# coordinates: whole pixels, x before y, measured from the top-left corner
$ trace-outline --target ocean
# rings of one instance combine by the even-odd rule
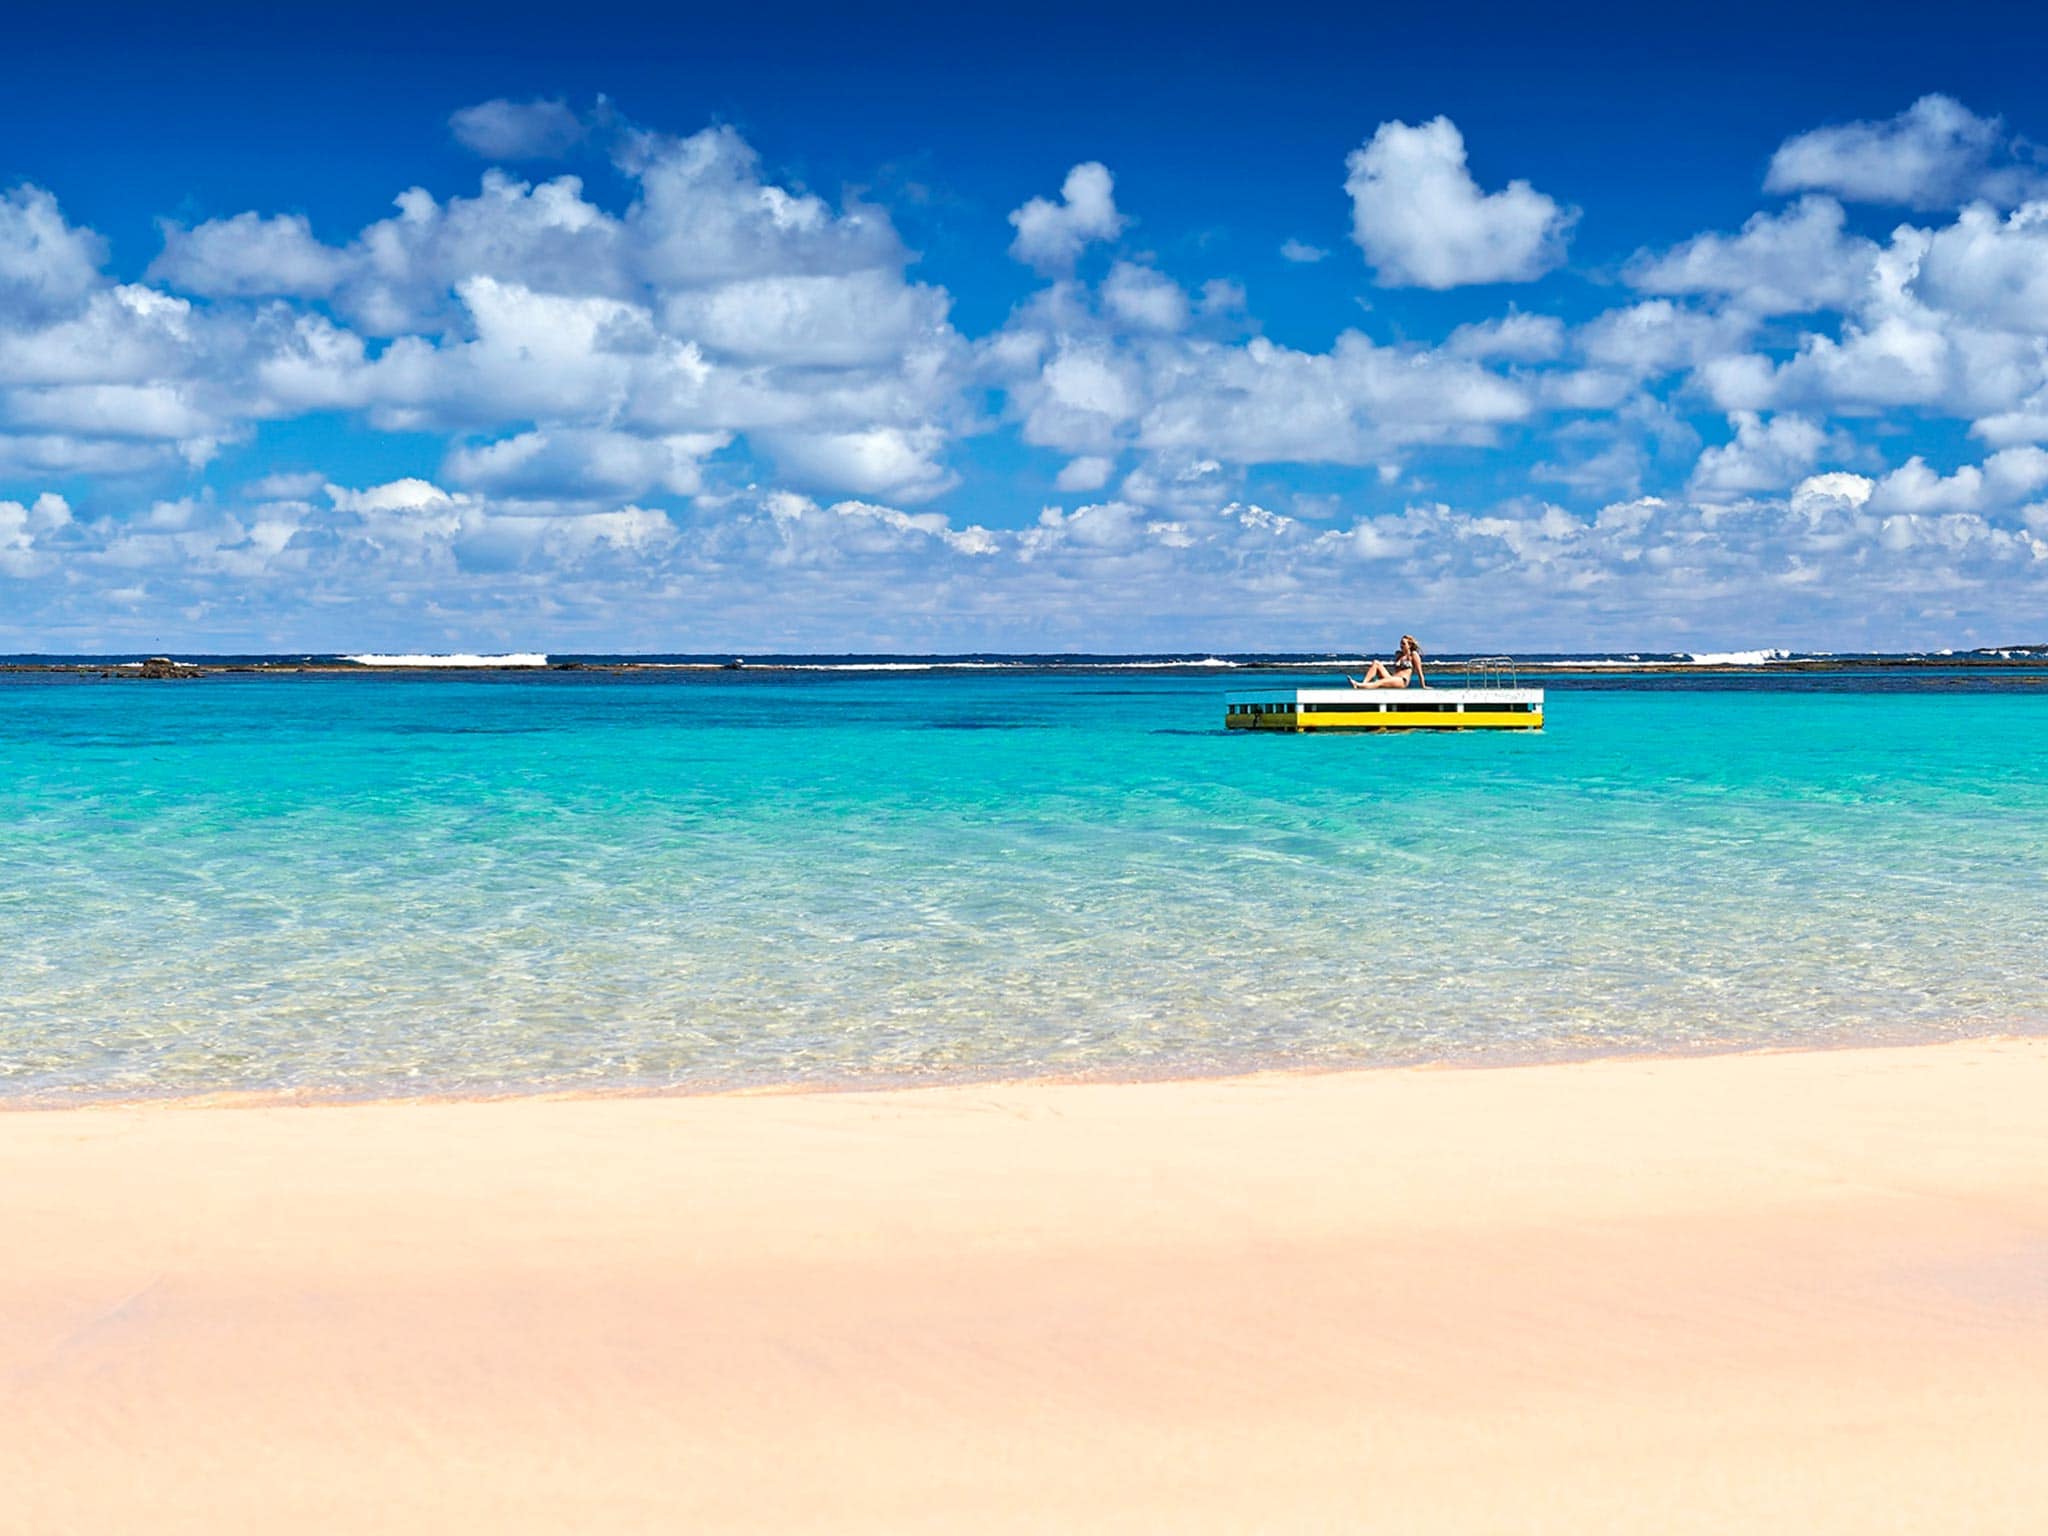
[[[1221,729],[1231,665],[926,664],[808,657],[804,670],[369,670],[148,681],[30,672],[0,676],[0,1101],[43,1103],[238,1092],[336,1097],[852,1085],[1034,1076],[1125,1077],[1902,1041],[2048,1028],[2048,668],[1853,664],[1822,672],[1631,671],[1622,657],[1553,661],[1542,733],[1258,736]],[[1332,682],[1319,668],[1238,679],[1260,687]]]

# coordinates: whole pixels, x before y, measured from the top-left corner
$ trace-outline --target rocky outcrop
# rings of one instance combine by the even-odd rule
[[[145,659],[138,667],[127,667],[112,669],[101,675],[122,678],[138,678],[154,680],[199,678],[206,675],[205,669],[176,661],[168,657],[154,656]]]

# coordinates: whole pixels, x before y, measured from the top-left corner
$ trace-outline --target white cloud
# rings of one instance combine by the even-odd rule
[[[1734,438],[1727,444],[1710,447],[1701,453],[1689,485],[1690,494],[1709,503],[1761,493],[1782,493],[1809,471],[1829,445],[1828,433],[1818,423],[1792,413],[1766,418],[1744,410],[1730,415]]]
[[[1288,262],[1300,264],[1314,264],[1326,259],[1330,253],[1326,248],[1313,245],[1294,238],[1288,238],[1280,248],[1280,255]]]
[[[0,574],[23,579],[42,573],[52,558],[48,551],[38,548],[38,543],[72,522],[71,509],[64,497],[46,491],[29,503],[0,500]]]
[[[1608,311],[1578,328],[1572,339],[1589,364],[1649,379],[1681,368],[1696,367],[1738,350],[1749,341],[1756,325],[1753,317],[1743,312],[1706,313],[1659,299]]]
[[[1435,353],[1379,347],[1357,332],[1344,332],[1328,353],[1301,352],[1257,337],[1242,347],[1190,344],[1176,370],[1155,381],[1156,398],[1139,423],[1135,442],[1148,449],[1212,454],[1239,464],[1293,462],[1371,465],[1394,449],[1422,443],[1481,444],[1492,441],[1496,427],[1528,417],[1533,404],[1524,389],[1480,367]]]
[[[457,140],[476,153],[489,158],[520,159],[559,158],[584,140],[588,129],[577,113],[558,98],[515,102],[499,98],[461,109],[450,115],[450,128]]]
[[[2048,442],[2048,389],[2043,389],[2011,409],[1984,416],[1972,424],[1971,434],[1996,447],[2031,443]]]
[[[996,552],[999,542],[989,530],[975,526],[956,530],[944,515],[936,513],[915,514],[864,501],[844,501],[823,507],[808,497],[777,491],[762,499],[777,543],[765,553],[770,566],[829,566],[846,562],[886,561],[936,545],[973,562]]]
[[[232,352],[240,345],[239,329],[195,313],[191,304],[140,285],[115,284],[87,265],[104,254],[98,238],[65,222],[55,200],[33,188],[0,201],[0,472],[110,474],[205,464],[226,438],[237,435],[247,410],[241,385],[209,377],[205,359],[216,349]]]
[[[1494,193],[1483,193],[1468,170],[1463,136],[1448,118],[1440,116],[1423,125],[1383,122],[1367,145],[1348,156],[1346,189],[1353,201],[1354,237],[1382,284],[1440,289],[1469,284],[1531,281],[1563,263],[1567,236],[1577,216],[1521,179]]]
[[[1186,294],[1176,283],[1152,269],[1127,262],[1117,262],[1102,286],[1103,302],[1111,314],[1128,325],[1142,329],[1168,333],[1181,330],[1189,319],[1189,306]]]
[[[10,324],[0,317],[0,384],[17,386],[105,383],[143,383],[184,371],[208,335],[189,303],[138,285],[118,285],[95,290],[67,312]]]
[[[1981,512],[2011,509],[2048,484],[2048,450],[2029,446],[2005,449],[1989,457],[1982,465],[1961,465],[1951,475],[1940,476],[1916,455],[1875,482],[1867,501],[1872,511],[1916,513]]]
[[[1831,503],[1860,508],[1867,505],[1876,484],[1866,476],[1844,471],[1830,471],[1803,479],[1793,489],[1790,500],[1791,509],[1802,514]]]
[[[786,275],[741,280],[671,295],[662,308],[666,330],[690,337],[710,354],[751,362],[834,368],[887,365],[911,347],[944,337],[948,299],[941,289],[904,282],[897,271],[872,269],[848,274]]]
[[[1083,456],[1072,460],[1062,468],[1055,480],[1055,488],[1063,492],[1091,492],[1099,490],[1106,484],[1114,469],[1114,460],[1098,456]]]
[[[1557,358],[1563,353],[1565,336],[1564,324],[1557,317],[1513,311],[1495,320],[1471,323],[1458,327],[1446,341],[1444,350],[1453,356],[1475,359],[1498,359],[1520,362],[1542,362]]]
[[[1529,418],[1536,406],[1532,390],[1458,350],[1380,346],[1356,331],[1344,331],[1326,353],[1287,348],[1260,336],[1238,345],[1183,330],[1185,297],[1148,269],[1120,263],[1105,281],[1099,311],[1083,284],[1058,282],[1029,301],[981,351],[984,366],[1002,386],[1026,441],[1094,461],[1131,448],[1172,459],[1214,460],[1232,466],[1295,463],[1377,466],[1404,448],[1420,444],[1485,444],[1501,426]],[[1513,316],[1483,338],[1477,330],[1464,339],[1481,353],[1529,357],[1554,347],[1562,330],[1556,322]]]
[[[1114,447],[1118,433],[1136,419],[1145,402],[1146,371],[1141,357],[1119,349],[1106,338],[1060,337],[1053,341],[1046,362],[1012,383],[1010,394],[1025,410],[1024,434],[1028,442],[1075,451]]]
[[[1999,118],[1980,118],[1949,96],[1929,93],[1892,119],[1827,126],[1794,136],[1781,145],[1772,158],[1765,185],[1772,192],[1824,191],[1855,201],[1923,208],[1953,207],[1973,197],[2011,203],[2044,184],[2038,171],[2009,162],[2009,144]]]
[[[1874,242],[1849,234],[1839,204],[1818,196],[1629,264],[1643,296],[1569,327],[1553,316],[1465,307],[1439,343],[1402,303],[1312,346],[1268,340],[1236,283],[1217,278],[1189,292],[1142,257],[1111,262],[1099,283],[1070,276],[1081,252],[1123,230],[1106,170],[1012,221],[1019,252],[1058,276],[970,346],[881,207],[779,183],[729,129],[684,136],[614,134],[621,193],[487,172],[472,195],[403,191],[392,215],[328,246],[299,217],[256,211],[167,233],[148,282],[115,282],[101,242],[33,188],[0,199],[0,624],[28,645],[132,623],[145,644],[185,623],[269,644],[489,648],[491,626],[588,639],[583,646],[813,644],[1067,646],[1257,643],[1299,645],[1348,634],[1358,575],[1443,629],[1485,609],[1491,644],[1560,624],[1552,643],[1652,642],[1755,612],[1839,645],[1874,626],[1918,624],[2048,612],[2048,293],[2048,207],[1982,207]],[[1435,198],[1454,215],[1403,258],[1437,282],[1500,269],[1515,242],[1560,257],[1567,214],[1526,186],[1483,195],[1454,152],[1425,154],[1434,125],[1378,135],[1380,194],[1406,173],[1409,212]],[[312,436],[265,443],[269,422],[316,410],[442,439],[437,477],[348,486],[293,472],[195,492],[188,468],[235,442],[305,465]],[[1019,520],[985,463],[963,484],[953,461],[961,438],[993,430],[1060,454],[1054,507],[1025,529],[970,524]],[[1513,494],[1532,481],[1564,488],[1578,510],[1515,494],[1457,508],[1432,498],[1489,476]],[[1927,419],[1968,424],[1989,457],[1936,471]],[[1705,403],[1729,414],[1731,441],[1702,449],[1689,420]],[[1315,519],[1309,525],[1255,505],[1254,494]],[[1337,466],[1314,476],[1307,496],[1289,465]]]
[[[2048,200],[2024,205],[2002,220],[1982,204],[1963,209],[1953,224],[1930,235],[1920,258],[1914,288],[1916,296],[1931,307],[2023,334],[2048,338]]]
[[[573,176],[534,185],[487,171],[478,196],[440,201],[419,188],[400,195],[397,216],[372,224],[344,247],[319,247],[301,222],[248,215],[172,234],[157,274],[221,296],[323,288],[344,325],[317,311],[268,306],[237,322],[244,399],[235,412],[260,416],[323,409],[361,410],[381,429],[455,431],[489,438],[450,449],[449,473],[477,486],[565,489],[580,465],[603,491],[689,495],[699,484],[696,443],[754,433],[809,484],[865,494],[929,496],[952,482],[942,462],[956,418],[965,349],[948,322],[945,290],[907,280],[908,255],[883,212],[852,200],[842,209],[763,179],[753,150],[727,129],[678,139],[639,133],[624,140],[620,160],[641,191],[622,215],[597,207]],[[1131,303],[1160,302],[1133,287]]]
[[[326,482],[324,477],[313,471],[282,471],[261,476],[243,483],[238,489],[238,494],[245,499],[255,501],[302,500],[322,493]]]
[[[598,429],[567,429],[527,432],[493,442],[461,445],[451,451],[444,466],[445,478],[459,485],[501,496],[577,497],[596,494],[636,496],[658,491],[687,497],[703,489],[702,460],[730,444],[729,434],[707,433],[651,437]]]
[[[765,179],[756,152],[731,128],[711,128],[683,138],[643,133],[628,137],[619,164],[639,182],[640,198],[626,217],[631,264],[640,280],[669,289],[784,275],[857,272],[875,268],[901,271],[909,259],[885,211],[850,198],[838,211],[816,194],[795,191]]]
[[[437,508],[453,504],[453,497],[432,483],[411,476],[378,485],[357,489],[330,483],[324,488],[330,500],[339,511],[373,515]]]
[[[262,216],[247,211],[228,219],[210,221],[189,229],[167,222],[162,227],[165,248],[149,268],[148,279],[194,295],[229,297],[284,295],[322,297],[334,291],[350,268],[347,256],[318,242],[303,215]]]
[[[862,494],[887,495],[914,501],[928,499],[957,484],[957,478],[937,461],[945,436],[935,428],[878,427],[859,431],[820,433],[763,433],[763,445],[781,468],[800,482],[846,488]]]
[[[1012,256],[1044,272],[1070,271],[1084,248],[1092,242],[1115,240],[1127,222],[1114,203],[1112,174],[1100,162],[1085,162],[1074,166],[1066,175],[1059,202],[1034,196],[1008,216],[1016,231],[1010,249]]]
[[[1737,236],[1704,233],[1659,256],[1641,253],[1629,263],[1626,276],[1631,285],[1644,292],[1665,295],[1704,295],[1725,299],[1759,316],[1844,307],[1856,302],[1871,279],[1879,248],[1871,242],[1844,234],[1845,215],[1840,205],[1828,197],[1807,197],[1778,214],[1754,214]]]
[[[492,169],[483,175],[478,196],[440,202],[421,188],[409,189],[394,200],[399,214],[366,227],[350,245],[348,278],[337,305],[353,324],[373,335],[398,335],[437,328],[453,317],[453,296],[465,280],[479,275],[556,293],[624,298],[633,292],[621,222],[584,198],[581,179],[569,175],[533,185]]]
[[[1267,648],[1355,644],[1360,581],[1438,648],[1743,645],[1760,629],[1792,644],[1955,643],[2038,612],[2048,592],[2048,544],[2020,512],[2003,522],[1944,494],[1935,510],[1880,510],[1872,480],[1841,472],[1806,477],[1785,493],[1713,502],[1638,496],[1586,514],[1523,497],[1473,510],[1430,501],[1314,527],[1235,497],[1221,478],[1191,463],[1170,507],[1121,496],[1047,508],[1025,529],[992,529],[865,499],[826,502],[782,490],[715,499],[682,516],[618,500],[503,499],[412,480],[331,489],[327,497],[222,508],[203,495],[139,506],[133,515],[80,522],[55,498],[0,502],[0,578],[17,581],[0,613],[0,636],[77,634],[81,650],[151,643],[174,612],[184,634],[235,634],[252,620],[295,650],[426,644],[435,649],[504,649],[499,636],[538,649],[880,649]]]
[[[196,405],[187,391],[168,383],[142,384],[70,384],[11,392],[0,409],[9,423],[30,429],[100,436],[154,438],[184,441],[209,438],[223,429],[223,423]]]
[[[78,302],[102,282],[100,267],[105,255],[104,242],[92,232],[69,224],[51,193],[25,184],[0,195],[0,314],[39,319]]]
[[[1699,374],[1709,396],[1725,409],[1795,408],[1810,412],[1862,415],[1904,408],[1927,409],[1967,419],[1987,418],[2009,411],[2042,386],[2047,359],[2037,337],[2001,327],[1996,317],[1948,310],[1926,303],[1920,278],[1925,258],[1936,235],[1902,226],[1879,255],[1866,294],[1833,335],[1817,330],[1801,335],[1794,355],[1781,361],[1755,353],[1716,358],[1703,365]]]

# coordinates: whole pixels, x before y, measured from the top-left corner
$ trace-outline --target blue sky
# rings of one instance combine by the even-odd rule
[[[1230,649],[1373,645],[1406,628],[1448,649],[1906,647],[2039,641],[2048,603],[2048,137],[2030,67],[2047,28],[2019,5],[1923,13],[1736,5],[1683,11],[1176,9],[654,11],[407,6],[332,14],[220,6],[197,18],[135,6],[13,24],[10,120],[0,134],[0,649]]]

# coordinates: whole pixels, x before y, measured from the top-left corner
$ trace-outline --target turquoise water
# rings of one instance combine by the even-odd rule
[[[0,1099],[23,1101],[249,1089],[365,1094],[1055,1074],[1121,1075],[1906,1039],[2048,1027],[2048,687],[2018,678],[1952,689],[1838,678],[1749,688],[1551,681],[1550,727],[1540,735],[1246,736],[1220,730],[1223,678],[1159,673],[540,674],[472,677],[216,677],[180,684],[0,679]]]

